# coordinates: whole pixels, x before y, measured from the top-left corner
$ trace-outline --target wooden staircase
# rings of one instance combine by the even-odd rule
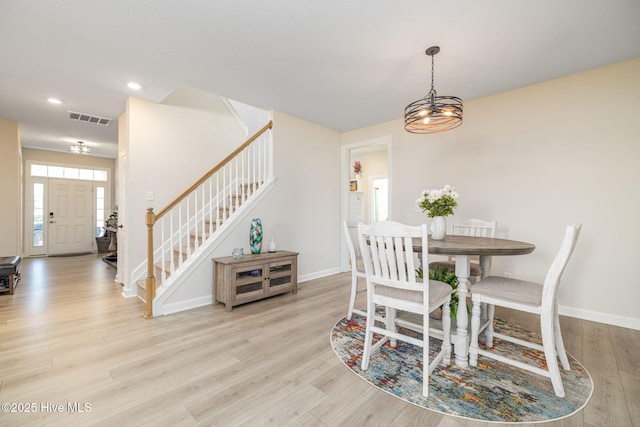
[[[177,286],[184,286],[186,270],[198,267],[208,260],[205,255],[210,254],[228,232],[231,225],[248,212],[248,205],[264,196],[266,188],[271,188],[274,181],[273,172],[273,153],[271,137],[272,122],[270,122],[207,173],[166,207],[155,214],[152,208],[147,209],[145,219],[148,239],[147,260],[136,269],[133,279],[137,286],[137,295],[146,302],[145,318],[154,317],[154,303],[163,304],[156,297],[168,298]],[[146,279],[142,278],[146,269]]]
[[[206,218],[204,221],[204,233],[189,232],[189,245],[179,245],[173,247],[173,255],[172,260],[154,262],[156,278],[161,278],[164,280],[156,280],[156,290],[171,276],[172,270],[172,264],[177,265],[181,264],[188,259],[189,255],[193,253],[206,242],[219,227],[229,220],[233,213],[237,212],[244,202],[250,199],[254,188],[260,188],[263,183],[247,183],[239,194],[233,194],[228,196],[228,206],[218,208],[216,219]],[[146,280],[141,279],[136,281],[138,289],[138,296],[144,300],[146,293]]]

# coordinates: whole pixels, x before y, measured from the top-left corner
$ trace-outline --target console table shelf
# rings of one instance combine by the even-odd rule
[[[224,304],[227,312],[231,311],[234,306],[288,292],[297,293],[297,252],[278,251],[258,254],[249,254],[239,259],[230,256],[213,259],[214,265],[215,300]]]

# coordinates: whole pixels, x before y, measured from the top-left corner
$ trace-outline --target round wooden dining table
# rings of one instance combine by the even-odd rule
[[[448,235],[442,240],[434,240],[429,237],[428,246],[428,254],[448,255],[455,256],[455,273],[459,280],[458,291],[459,302],[466,301],[469,291],[468,282],[470,274],[470,257],[479,256],[483,274],[482,278],[487,277],[492,256],[505,256],[529,254],[535,250],[535,245],[526,242],[496,238],[452,235]],[[469,321],[467,310],[459,310],[457,314],[456,329],[452,337],[455,353],[455,362],[458,367],[468,367],[469,341],[469,335],[468,331]],[[414,251],[421,252],[421,239],[415,238],[413,244]]]

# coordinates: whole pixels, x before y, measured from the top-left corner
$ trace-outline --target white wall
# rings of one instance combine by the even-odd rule
[[[249,136],[253,135],[261,129],[269,120],[269,114],[267,111],[232,100],[228,100],[237,113],[239,117],[247,127],[248,133]]]
[[[392,169],[392,212],[395,220],[413,224],[424,222],[427,217],[415,210],[415,200],[423,189],[454,185],[460,194],[458,216],[463,218],[474,217],[498,220],[497,236],[531,242],[537,246],[530,256],[494,257],[493,274],[511,273],[516,277],[528,280],[542,281],[547,268],[558,249],[566,224],[583,223],[582,234],[559,291],[561,312],[573,316],[640,329],[640,284],[636,274],[626,274],[625,268],[636,263],[639,255],[640,227],[636,217],[640,206],[640,119],[640,58],[482,98],[465,102],[464,123],[460,128],[442,134],[414,135],[403,132],[401,119],[342,134],[342,145],[388,135],[393,136]]]
[[[340,231],[340,196],[338,191],[340,172],[340,134],[289,115],[277,111],[273,113],[274,167],[275,187],[238,227],[216,252],[215,256],[230,256],[233,248],[242,247],[249,254],[249,231],[252,218],[260,218],[263,226],[263,251],[267,250],[268,243],[274,238],[278,249],[299,252],[298,273],[302,280],[337,272],[339,261]]]

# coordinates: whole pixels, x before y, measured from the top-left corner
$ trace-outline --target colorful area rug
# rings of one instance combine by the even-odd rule
[[[480,356],[478,367],[459,368],[454,365],[437,367],[430,378],[428,399],[422,396],[422,353],[419,347],[399,341],[396,349],[389,348],[387,344],[372,354],[368,371],[360,370],[365,328],[365,318],[354,314],[352,320],[341,319],[333,328],[331,335],[331,344],[337,356],[347,367],[363,379],[382,390],[398,398],[421,407],[448,415],[481,421],[510,423],[523,422],[529,423],[542,422],[568,417],[585,407],[593,392],[593,383],[589,374],[581,364],[569,355],[571,371],[561,371],[566,398],[559,398],[554,394],[550,379]],[[503,348],[510,356],[545,365],[543,353],[528,349],[494,338],[494,344]],[[540,342],[539,335],[496,319],[495,331],[507,334],[525,336],[531,340]],[[431,337],[431,352],[433,357],[442,342]],[[374,336],[374,342],[380,337]]]

